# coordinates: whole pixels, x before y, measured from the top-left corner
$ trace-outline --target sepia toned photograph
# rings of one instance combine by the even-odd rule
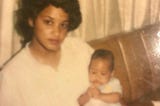
[[[0,0],[0,106],[160,106],[160,0]]]

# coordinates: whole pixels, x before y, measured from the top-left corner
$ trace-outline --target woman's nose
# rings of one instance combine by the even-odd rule
[[[60,25],[54,25],[52,30],[52,34],[55,36],[59,36],[61,31],[60,27],[58,26]]]

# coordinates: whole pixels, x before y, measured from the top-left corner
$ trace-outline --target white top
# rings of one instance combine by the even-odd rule
[[[113,77],[112,77],[109,82],[103,85],[99,88],[100,90],[100,92],[105,93],[112,93],[116,92],[122,94],[122,90],[121,85],[118,79]],[[91,98],[88,103],[87,102],[85,106],[121,106],[120,103],[107,103],[97,99]]]
[[[30,52],[28,46],[23,49],[18,55],[9,62],[2,71],[1,74],[2,78],[0,87],[0,106],[78,106],[77,98],[81,95],[82,92],[84,92],[89,83],[88,80],[88,70],[87,70],[91,54],[93,51],[86,43],[72,37],[67,37],[63,43],[62,46],[62,56],[60,60],[60,63],[57,70],[56,70],[49,66],[40,63],[36,60],[34,58]]]

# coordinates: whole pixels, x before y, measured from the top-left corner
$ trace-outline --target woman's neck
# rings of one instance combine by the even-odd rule
[[[31,53],[36,60],[41,63],[44,64],[48,65],[54,68],[57,68],[60,60],[61,54],[61,49],[55,51],[51,51],[46,49],[42,46],[40,45],[36,45],[31,42],[29,46]]]

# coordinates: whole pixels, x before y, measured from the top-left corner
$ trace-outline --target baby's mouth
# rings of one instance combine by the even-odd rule
[[[102,84],[100,82],[96,80],[97,81],[93,81],[92,84],[97,87]]]

